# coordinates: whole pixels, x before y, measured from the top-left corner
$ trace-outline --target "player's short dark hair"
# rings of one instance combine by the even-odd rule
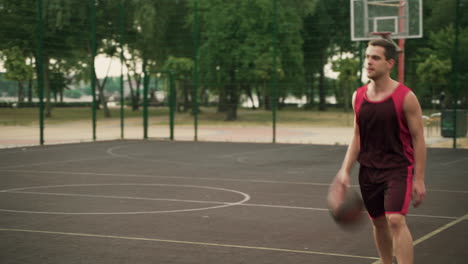
[[[374,39],[376,40],[371,40],[368,45],[371,46],[379,46],[384,48],[385,52],[385,56],[386,60],[388,60],[392,59],[396,62],[397,61],[398,53],[397,48],[390,40],[384,39]]]

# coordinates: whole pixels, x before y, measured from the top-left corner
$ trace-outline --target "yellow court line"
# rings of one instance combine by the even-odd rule
[[[321,255],[342,257],[355,258],[376,260],[376,257],[353,255],[335,253],[331,253],[314,251],[296,250],[277,248],[250,246],[236,245],[213,243],[186,241],[171,240],[150,238],[132,237],[123,236],[101,235],[96,234],[76,233],[62,232],[48,231],[36,230],[18,229],[14,229],[0,228],[0,231],[15,232],[36,233],[57,235],[76,236],[85,237],[118,239],[129,240],[146,241],[168,243],[202,246],[222,247],[231,248],[248,249],[257,250],[272,251],[288,253],[297,253],[306,254]]]
[[[424,241],[447,229],[455,225],[456,224],[465,220],[468,220],[468,214],[465,214],[465,215],[443,226],[439,228],[424,236],[413,242],[413,245],[415,245],[419,244]]]
[[[433,231],[420,238],[413,242],[414,247],[415,246],[430,238],[455,225],[465,220],[468,220],[468,214],[465,214],[465,215]],[[382,261],[378,260],[372,263],[373,264],[380,264],[381,262]]]

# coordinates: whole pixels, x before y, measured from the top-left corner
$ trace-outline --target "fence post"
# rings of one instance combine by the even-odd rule
[[[147,60],[145,57],[143,60],[143,72],[144,76],[143,83],[143,110],[143,119],[144,135],[144,139],[148,139],[148,91],[149,79],[149,75],[147,69]]]
[[[169,72],[169,79],[170,83],[169,92],[169,98],[170,122],[170,139],[173,140],[174,140],[174,119],[176,100],[176,94],[174,83],[174,73],[171,69]]]
[[[123,0],[120,2],[119,11],[119,22],[120,40],[119,38],[120,54],[121,73],[120,80],[120,123],[121,135],[121,139],[124,139],[124,102],[125,104],[124,97],[124,76],[123,72],[124,58],[123,44],[124,38],[124,9]]]
[[[278,90],[277,68],[278,38],[278,20],[277,16],[278,10],[278,6],[277,0],[273,0],[273,30],[272,34],[273,46],[273,52],[272,87],[272,115],[273,131],[272,142],[276,144],[276,128],[277,112]]]
[[[457,147],[457,106],[459,87],[460,88],[458,75],[460,70],[458,61],[459,53],[459,36],[460,26],[459,28],[460,12],[461,7],[460,4],[460,0],[456,0],[456,4],[455,11],[456,12],[455,19],[455,34],[454,49],[452,63],[453,80],[454,84],[453,93],[453,102],[454,106],[453,117],[453,148],[456,149]]]
[[[39,101],[39,117],[40,141],[40,145],[44,145],[44,79],[43,43],[43,32],[44,28],[43,21],[43,9],[42,0],[37,0],[37,31],[36,29],[37,37],[37,53],[36,62],[37,78]]]
[[[198,6],[198,0],[194,0],[194,30],[193,34],[194,42],[194,83],[192,99],[193,103],[193,107],[192,109],[194,117],[194,141],[198,141],[198,102],[197,98],[198,90],[198,65],[199,61],[198,46],[199,27]]]
[[[90,41],[91,46],[90,71],[91,84],[92,98],[92,137],[94,142],[96,139],[96,83],[95,68],[96,46],[96,13],[95,0],[90,0],[89,5],[90,3],[90,22],[91,30],[90,37],[91,43]]]

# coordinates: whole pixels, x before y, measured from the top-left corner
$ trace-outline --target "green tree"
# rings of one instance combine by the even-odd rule
[[[273,28],[273,1],[267,0],[252,1],[242,0],[228,2],[219,0],[207,0],[200,3],[201,28],[203,28],[201,35],[202,43],[200,49],[200,74],[204,86],[220,87],[220,89],[212,88],[213,92],[219,95],[219,106],[218,111],[226,111],[226,120],[236,120],[239,99],[242,92],[249,94],[254,88],[260,93],[258,98],[264,98],[265,107],[270,100],[269,78],[273,75],[266,69],[273,69],[273,60],[268,58],[273,56],[272,48],[273,44],[272,36]],[[289,94],[301,94],[295,89],[302,89],[304,77],[301,29],[303,22],[302,18],[313,5],[299,1],[278,1],[278,25],[279,57],[277,69],[284,74],[280,84],[280,97],[284,98]],[[212,85],[219,80],[220,86]]]
[[[304,18],[304,28],[303,32],[304,44],[303,48],[304,58],[304,64],[306,79],[306,90],[303,92],[307,95],[308,107],[312,106],[315,95],[314,93],[315,83],[317,84],[319,102],[318,109],[322,111],[326,110],[326,95],[328,94],[325,79],[325,73],[324,68],[330,58],[339,53],[347,52],[356,53],[358,44],[354,43],[350,40],[350,29],[349,24],[350,18],[349,2],[341,0],[318,0],[315,10]]]
[[[18,85],[18,102],[24,102],[24,82],[30,80],[33,74],[33,67],[26,62],[27,59],[22,50],[19,47],[15,46],[11,48],[3,50],[3,56],[0,57],[4,62],[4,66],[6,70],[6,75],[5,73],[4,78],[9,80],[16,81]]]
[[[443,60],[439,58],[434,54],[430,54],[423,63],[418,64],[417,71],[421,84],[428,88],[419,93],[424,99],[424,101],[431,101],[434,109],[435,109],[434,100],[437,99],[438,95],[445,91],[447,87],[449,75],[451,71],[451,65],[449,60]]]
[[[358,59],[352,58],[346,57],[348,58],[341,58],[332,62],[332,70],[339,73],[338,79],[339,81],[339,89],[337,89],[336,96],[338,102],[344,104],[344,111],[349,111],[351,106],[352,88],[357,84],[359,68],[360,64]]]
[[[180,112],[187,112],[191,107],[191,102],[190,98],[192,94],[192,86],[190,82],[192,79],[193,74],[194,64],[193,60],[189,58],[178,58],[170,56],[164,65],[162,69],[166,71],[170,70],[174,72],[174,78],[177,97],[177,110]],[[178,103],[182,100],[182,104]]]
[[[423,103],[428,105],[432,98],[430,91],[433,89],[433,96],[443,91],[451,98],[454,93],[453,86],[449,86],[453,74],[451,66],[454,50],[455,32],[453,26],[448,26],[437,31],[430,32],[428,38],[428,46],[420,49],[418,53],[418,61],[417,70],[418,82],[415,86],[416,93],[423,99]],[[462,62],[468,60],[468,27],[464,27],[460,33],[460,48],[458,60]],[[468,71],[461,69],[458,73],[461,79],[461,84],[468,80]],[[462,101],[466,103],[468,94],[465,89],[461,91],[457,91]],[[430,79],[432,81],[431,86],[433,86],[429,91],[425,88],[429,83]],[[432,72],[434,75],[430,77],[428,72],[423,72],[423,69]],[[435,65],[430,65],[432,63]]]

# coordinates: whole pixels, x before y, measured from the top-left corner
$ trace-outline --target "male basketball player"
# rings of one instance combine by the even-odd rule
[[[359,176],[359,184],[365,205],[373,224],[374,238],[381,260],[385,264],[391,264],[394,254],[399,264],[413,264],[413,240],[406,222],[406,217],[411,199],[415,207],[421,204],[426,194],[424,179],[426,156],[421,108],[415,94],[403,84],[391,79],[390,73],[396,62],[397,52],[395,45],[389,41],[384,39],[370,41],[366,51],[366,65],[367,75],[370,80],[368,84],[357,89],[353,96],[353,106],[355,113],[354,135],[346,154],[341,168],[336,177],[344,185],[350,185],[350,171],[356,160],[360,163]]]

